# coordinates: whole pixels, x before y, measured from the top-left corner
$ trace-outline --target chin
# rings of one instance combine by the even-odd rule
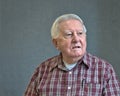
[[[83,55],[81,54],[74,54],[73,57],[81,57]]]

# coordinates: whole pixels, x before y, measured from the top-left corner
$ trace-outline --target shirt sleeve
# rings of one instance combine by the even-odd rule
[[[110,72],[109,75],[110,73],[110,77],[106,84],[105,90],[104,91],[104,95],[102,96],[120,96],[120,82],[117,78],[115,72],[113,68],[111,68],[109,72]]]
[[[37,87],[37,80],[38,74],[38,70],[36,70],[32,76],[31,80],[30,81],[24,94],[24,96],[38,96]]]

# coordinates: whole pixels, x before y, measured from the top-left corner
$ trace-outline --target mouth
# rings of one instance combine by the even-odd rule
[[[78,46],[74,46],[74,47],[71,48],[73,49],[80,49],[82,47]]]

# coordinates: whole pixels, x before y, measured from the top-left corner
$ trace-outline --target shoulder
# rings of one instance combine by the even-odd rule
[[[55,55],[57,56],[54,56],[50,58],[47,59],[37,66],[33,74],[33,79],[38,78],[39,79],[44,75],[49,73],[50,69],[54,66],[55,66],[56,63],[54,62],[58,62],[57,61],[59,57],[59,55]]]
[[[90,66],[97,66],[95,65],[106,67],[112,67],[112,65],[107,61],[106,60],[92,54],[88,53],[86,55],[86,60],[88,64],[89,62]]]
[[[38,65],[36,69],[38,71],[43,71],[41,72],[48,70],[53,67],[56,66],[60,58],[60,55],[55,55],[57,56],[54,56],[50,58],[47,59]]]
[[[49,67],[54,65],[56,61],[57,62],[59,58],[59,55],[55,55],[57,56],[54,56],[50,58],[47,59],[38,65],[38,68],[43,67]]]
[[[97,74],[98,78],[99,81],[99,79],[102,80],[102,77],[105,81],[109,81],[111,79],[116,82],[117,82],[117,78],[115,77],[117,77],[113,67],[109,62],[104,59],[100,59],[102,58],[96,56],[89,53],[87,53],[85,57],[85,61],[87,64],[88,66],[89,64],[89,67],[87,71],[89,75],[90,74],[93,75],[93,76]]]
[[[93,69],[102,70],[100,71],[107,73],[105,74],[110,74],[114,72],[113,66],[107,61],[106,60],[99,57],[91,54],[89,53],[87,53],[85,59],[86,57],[85,61],[89,66],[92,70]]]

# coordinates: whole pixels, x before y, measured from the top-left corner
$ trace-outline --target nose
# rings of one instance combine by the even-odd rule
[[[72,39],[73,43],[77,43],[79,41],[80,37],[76,34],[74,34]]]

